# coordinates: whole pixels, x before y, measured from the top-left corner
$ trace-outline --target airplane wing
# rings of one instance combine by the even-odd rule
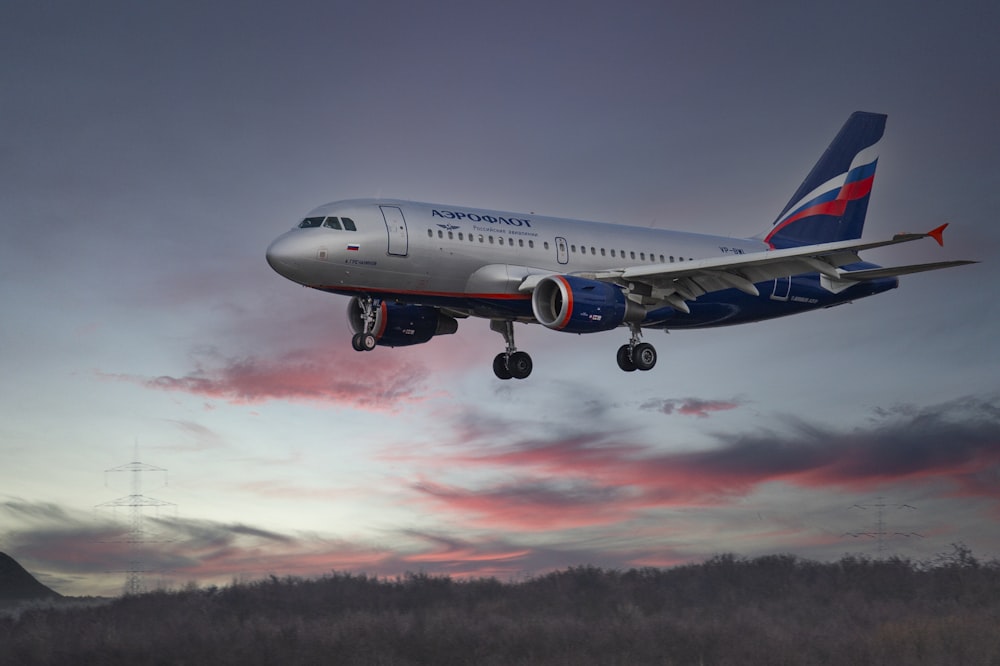
[[[859,251],[932,237],[943,246],[942,234],[946,224],[926,233],[899,233],[890,240],[862,242],[852,240],[667,264],[651,264],[578,274],[583,277],[617,284],[627,290],[630,299],[647,306],[667,304],[685,313],[691,312],[686,303],[712,291],[734,288],[754,296],[760,295],[754,283],[807,273],[819,273],[835,291],[859,281],[881,277],[888,277],[973,263],[973,261],[953,261],[845,272],[841,267],[860,262]],[[542,276],[528,276],[520,286],[520,291],[531,291]]]

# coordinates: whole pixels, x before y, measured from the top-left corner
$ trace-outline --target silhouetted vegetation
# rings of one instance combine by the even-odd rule
[[[701,564],[665,569],[644,568],[620,571],[581,566],[509,584],[492,579],[459,580],[415,573],[392,579],[337,572],[320,579],[276,578],[202,589],[191,583],[185,589],[118,598],[98,607],[30,609],[0,618],[0,664],[373,664],[388,665],[433,664],[733,664],[1000,664],[1000,561],[979,562],[963,545],[927,564],[896,558],[881,561],[852,555],[834,563],[817,563],[785,554],[749,559],[724,554]]]

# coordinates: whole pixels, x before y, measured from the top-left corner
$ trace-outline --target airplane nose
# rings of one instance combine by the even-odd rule
[[[287,277],[294,271],[297,257],[294,246],[286,234],[279,237],[273,241],[267,249],[265,254],[267,262],[271,267],[275,271],[281,275]]]

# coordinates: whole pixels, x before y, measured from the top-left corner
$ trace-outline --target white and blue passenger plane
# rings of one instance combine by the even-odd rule
[[[311,288],[352,297],[347,312],[356,351],[417,344],[457,331],[458,319],[474,316],[491,320],[491,329],[503,335],[507,348],[495,357],[492,368],[499,379],[526,378],[532,370],[531,356],[515,347],[514,322],[537,323],[554,330],[580,334],[628,326],[630,340],[618,349],[617,362],[622,371],[651,370],[658,358],[653,346],[641,340],[642,330],[703,328],[752,322],[834,306],[898,287],[897,276],[976,262],[957,260],[885,268],[861,261],[859,251],[930,237],[943,245],[944,224],[926,233],[902,233],[883,241],[861,241],[886,115],[858,111],[851,116],[767,232],[753,238],[734,238],[398,200],[368,199],[341,201],[321,206],[308,213],[295,228],[277,238],[265,253],[270,266],[285,278]]]

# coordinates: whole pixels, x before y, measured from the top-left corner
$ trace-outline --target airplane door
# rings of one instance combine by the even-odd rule
[[[568,247],[566,239],[561,237],[556,237],[555,239],[557,254],[557,260],[559,264],[568,264]]]
[[[399,207],[391,206],[379,206],[385,222],[388,238],[388,255],[405,256],[408,254],[408,233],[403,213]]]
[[[770,297],[772,300],[785,301],[789,301],[791,282],[791,276],[787,277],[775,278],[772,293]]]

